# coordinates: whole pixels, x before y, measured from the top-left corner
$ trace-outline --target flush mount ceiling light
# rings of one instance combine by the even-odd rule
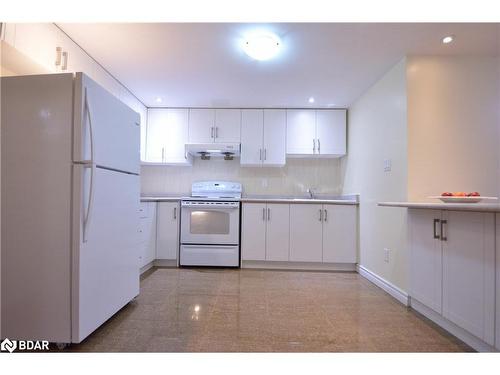
[[[243,48],[246,54],[252,58],[256,60],[263,61],[268,60],[276,56],[279,51],[281,46],[281,42],[278,36],[274,34],[267,32],[255,32],[247,36],[244,41]]]
[[[310,97],[308,100],[308,102],[312,104],[312,103],[316,102],[315,101],[314,97]]]
[[[453,42],[454,38],[454,36],[452,35],[447,36],[443,37],[442,42],[444,44],[448,44],[452,42]]]
[[[160,97],[158,97],[154,100],[158,103],[161,103],[162,102],[162,98]]]

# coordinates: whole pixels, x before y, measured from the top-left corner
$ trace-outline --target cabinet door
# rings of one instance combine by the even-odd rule
[[[215,110],[211,109],[189,109],[189,143],[213,143],[215,135]]]
[[[241,245],[242,260],[266,260],[266,204],[254,203],[243,203],[242,208],[242,222]]]
[[[63,59],[61,68],[62,72],[82,72],[92,78],[96,76],[96,66],[98,65],[88,54],[69,38],[61,31],[57,30],[60,35],[59,38],[61,41],[60,43],[64,52],[67,54]]]
[[[443,260],[443,316],[489,344],[494,345],[495,283],[495,231],[494,214],[490,213],[455,211],[445,211],[442,216],[447,222],[442,232]]]
[[[284,166],[286,162],[286,110],[264,110],[264,141],[263,146],[264,149],[263,166]]]
[[[166,259],[173,260],[177,259],[179,243],[179,202],[158,202],[157,229],[157,236],[156,259]]]
[[[346,110],[316,110],[316,127],[317,149],[318,153],[324,155],[346,155]]]
[[[316,110],[287,110],[286,114],[287,118],[286,129],[287,127],[287,136],[286,140],[287,144],[287,154],[298,155],[313,155],[316,149],[315,145],[316,133]]]
[[[148,110],[147,156],[147,160],[152,162],[159,161],[165,163],[182,163],[186,161],[185,146],[188,139],[188,109],[167,109],[157,108]]]
[[[62,42],[59,29],[58,29],[51,23],[16,23],[15,42],[15,48],[41,66],[48,72],[53,73],[57,72],[59,70],[56,65],[56,47],[62,47],[61,42]]]
[[[244,109],[242,112],[241,137],[241,149],[240,164],[243,166],[261,166],[262,162],[263,125],[263,118],[264,114],[263,110],[255,109]]]
[[[2,23],[2,39],[7,43],[12,46],[14,46],[15,42],[15,34],[16,24],[14,23]]]
[[[410,254],[410,296],[441,314],[442,312],[442,258],[441,243],[440,239],[435,237],[440,235],[440,227],[439,222],[433,222],[441,219],[441,211],[434,210],[408,209],[409,232]]]
[[[357,263],[357,244],[356,240],[357,226],[357,210],[356,206],[342,205],[323,205],[324,212],[323,219],[323,262],[336,263]]]
[[[287,204],[267,204],[266,246],[266,260],[271,261],[289,261],[289,246],[290,224],[289,218],[290,212],[290,206]]]
[[[322,224],[321,217],[322,205],[314,204],[290,204],[290,261],[315,262],[322,262]]]
[[[240,143],[241,119],[241,109],[217,109],[215,112],[215,142],[222,143]]]
[[[156,222],[157,218],[156,213],[156,202],[142,202],[140,207],[140,225],[139,229],[141,241],[140,242],[140,268],[148,264],[154,260],[156,255]]]

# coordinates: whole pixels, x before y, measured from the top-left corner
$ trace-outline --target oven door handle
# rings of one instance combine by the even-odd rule
[[[237,206],[225,206],[205,205],[184,205],[183,203],[182,208],[196,209],[213,210],[232,210],[240,208],[236,205]]]

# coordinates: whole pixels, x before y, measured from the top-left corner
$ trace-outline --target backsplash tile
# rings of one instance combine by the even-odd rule
[[[306,159],[292,158],[287,160],[286,166],[282,168],[269,168],[241,167],[238,159],[227,161],[220,159],[205,160],[195,159],[192,167],[164,166],[141,166],[141,195],[185,194],[190,193],[192,182],[203,180],[225,180],[242,182],[244,194],[301,195],[306,194],[308,188],[312,188],[318,193],[336,195],[341,194],[340,159]]]

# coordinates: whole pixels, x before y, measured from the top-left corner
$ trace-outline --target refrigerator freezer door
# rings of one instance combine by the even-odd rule
[[[87,76],[77,72],[75,82],[74,141],[74,151],[73,158],[74,162],[92,161],[99,166],[112,169],[138,174],[140,169],[140,119],[139,115]]]
[[[14,339],[47,340],[58,342],[68,342],[71,337],[70,306],[71,188],[72,106],[73,74],[58,74],[0,78],[1,94],[1,171],[2,175],[1,208],[1,238],[2,336]]]
[[[74,187],[73,243],[72,342],[80,342],[135,297],[139,294],[139,257],[137,245],[139,241],[138,225],[139,219],[139,176],[104,169],[75,164],[73,168]],[[83,236],[84,229],[86,233],[85,240]]]

